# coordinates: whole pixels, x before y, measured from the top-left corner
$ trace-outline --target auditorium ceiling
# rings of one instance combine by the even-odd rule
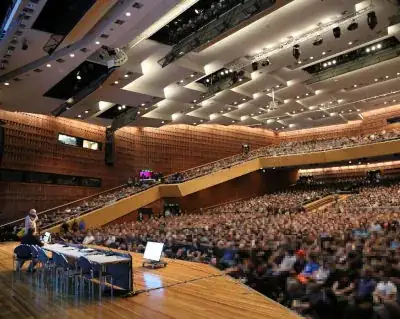
[[[162,63],[173,49],[171,45],[159,42],[156,32],[185,12],[197,15],[196,0],[108,1],[93,1],[81,10],[73,11],[68,18],[76,23],[56,28],[48,23],[52,0],[19,0],[20,4],[0,42],[0,100],[2,108],[12,111],[51,114],[106,126],[112,125],[113,119],[133,109],[137,110],[135,118],[130,120],[128,125],[144,127],[159,127],[172,124],[202,125],[206,124],[239,125],[264,128],[278,132],[346,123],[363,119],[363,112],[397,105],[400,100],[400,20],[394,15],[400,11],[396,0],[276,0],[272,6],[189,52],[181,52],[163,67]],[[104,47],[122,49],[127,60],[118,67],[112,68],[103,59]],[[99,74],[105,79],[99,87],[90,89],[90,80]],[[52,18],[56,24],[57,16],[55,12]],[[90,93],[81,95],[86,88]]]

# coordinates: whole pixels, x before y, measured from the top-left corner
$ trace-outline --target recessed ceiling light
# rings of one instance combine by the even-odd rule
[[[323,117],[325,118],[326,116],[324,113]]]
[[[196,125],[198,123],[193,123],[193,125]]]
[[[239,82],[242,82],[244,80],[241,78],[239,78]]]
[[[382,44],[378,44],[377,47],[379,49],[381,49],[382,48]]]
[[[127,78],[130,76],[127,74],[125,74],[124,77]]]
[[[4,84],[5,86],[9,86],[11,84],[9,82],[5,82]]]
[[[125,109],[126,107],[126,105],[122,105],[122,109]]]
[[[114,84],[117,84],[115,85],[119,84],[119,81],[115,81]]]
[[[232,110],[230,109],[232,108],[228,108],[228,111]]]
[[[122,110],[122,107],[120,106],[118,106],[118,110]]]
[[[357,109],[357,112],[360,112],[360,109]]]
[[[384,102],[385,106],[388,102],[386,101]]]
[[[76,117],[81,118],[82,116],[80,114]]]
[[[160,122],[163,124],[166,122],[164,121]]]
[[[336,64],[336,60],[333,60],[332,63],[335,64]]]
[[[69,56],[72,58],[76,57],[75,56],[74,52],[73,54],[72,52]]]
[[[350,164],[353,162],[350,160],[349,163]]]
[[[304,111],[303,107],[301,110],[302,111]]]
[[[347,44],[352,45],[353,43],[351,41]]]
[[[357,84],[354,84],[355,89],[357,86]]]
[[[85,110],[85,114],[88,114],[90,112],[87,110]]]
[[[388,75],[384,77],[387,79],[390,77]]]
[[[312,56],[310,56],[310,59],[313,60],[315,58]]]
[[[322,55],[326,55],[326,52],[324,51],[323,50]]]
[[[235,105],[239,103],[237,102],[236,100],[234,103]]]
[[[235,123],[234,119],[233,121],[232,119],[232,123]]]
[[[100,45],[100,41],[96,41],[95,43],[96,45]]]
[[[193,103],[196,103],[197,101],[198,100],[193,100]]]
[[[244,101],[247,99],[245,98],[241,99]]]
[[[79,80],[83,79],[82,78],[79,74],[75,77]]]
[[[146,104],[145,103],[141,103],[141,106],[145,106]]]
[[[327,63],[323,63],[323,67],[327,67],[329,65]]]
[[[397,72],[397,76],[399,76],[400,74],[400,72]]]
[[[137,114],[141,114],[140,110],[139,112],[138,110]]]
[[[376,82],[379,80],[376,78],[373,80]]]
[[[366,51],[368,53],[371,51],[370,48],[367,48]]]
[[[392,102],[396,102],[395,98]]]
[[[301,97],[299,96],[295,97],[298,99]]]
[[[185,81],[183,80],[178,81],[181,83],[182,83]]]
[[[303,62],[300,60],[296,63],[301,64]]]
[[[130,18],[131,14],[130,12],[126,12],[125,14],[128,18],[129,16]]]
[[[51,64],[47,64],[46,67],[50,68],[51,66]]]
[[[277,121],[278,120],[281,118],[277,117]]]

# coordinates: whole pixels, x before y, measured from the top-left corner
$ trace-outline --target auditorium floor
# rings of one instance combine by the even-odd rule
[[[24,274],[20,281],[13,280],[12,263],[12,251],[16,244],[6,243],[0,243],[0,317],[9,319],[16,318],[26,319],[31,318],[72,318],[76,319],[85,318],[104,318],[108,319],[121,318],[169,319],[174,318],[196,319],[201,318],[206,319],[216,318],[220,319],[231,318],[256,319],[281,318],[290,319],[299,317],[285,308],[230,278],[211,266],[176,260],[166,260],[170,263],[166,268],[157,270],[145,269],[141,266],[142,258],[141,254],[133,254],[134,266],[134,285],[136,290],[149,289],[155,289],[129,298],[118,297],[112,300],[108,297],[103,297],[101,303],[94,301],[77,302],[73,297],[67,299],[43,293],[30,288],[28,284],[29,274]]]

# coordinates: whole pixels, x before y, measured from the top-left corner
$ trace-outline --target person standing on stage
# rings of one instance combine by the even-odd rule
[[[29,229],[31,229],[33,230],[33,234],[36,234],[37,230],[37,225],[36,225],[38,218],[37,214],[35,209],[31,209],[25,219],[25,234],[27,234]]]

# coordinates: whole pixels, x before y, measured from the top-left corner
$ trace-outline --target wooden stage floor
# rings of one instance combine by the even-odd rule
[[[197,319],[223,319],[230,318],[253,319],[283,318],[288,319],[299,317],[287,309],[253,290],[225,275],[218,270],[207,265],[176,260],[168,260],[168,266],[163,269],[152,270],[142,268],[142,254],[133,254],[134,266],[134,282],[135,290],[152,290],[127,298],[118,297],[111,299],[104,296],[101,301],[76,301],[73,297],[64,298],[31,288],[28,284],[31,275],[23,273],[20,280],[14,280],[12,269],[12,253],[16,243],[0,243],[0,318],[12,319],[45,318],[59,319],[68,318],[103,318],[107,319],[122,318],[170,319],[174,318]]]

